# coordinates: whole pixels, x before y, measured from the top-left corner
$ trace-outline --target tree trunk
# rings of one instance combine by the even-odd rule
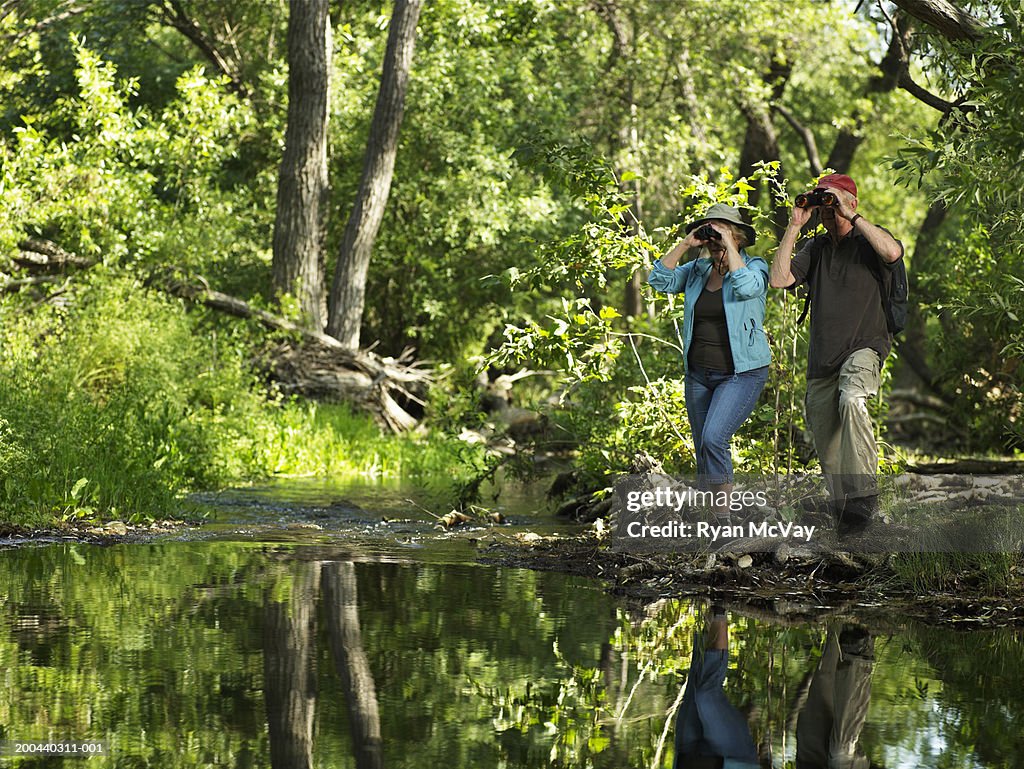
[[[333,562],[325,565],[322,574],[325,612],[329,642],[336,669],[343,686],[347,707],[356,769],[382,769],[383,761],[380,718],[374,679],[362,643],[358,609],[358,596],[354,564],[350,562]]]
[[[945,37],[952,40],[977,41],[983,36],[980,22],[974,17],[948,0],[893,0],[895,4],[908,14],[932,26]]]
[[[739,176],[749,178],[754,172],[756,163],[760,161],[779,161],[779,178],[784,180],[785,174],[782,166],[777,134],[769,105],[760,103],[741,104],[740,109],[748,123],[739,163]],[[792,65],[783,61],[782,57],[773,57],[772,64],[764,81],[772,88],[771,102],[781,99],[792,72]],[[772,213],[773,228],[777,238],[781,239],[789,218],[788,207],[784,201],[771,199],[769,203]],[[760,199],[760,185],[756,185],[749,193],[748,202],[750,206],[757,207]]]
[[[368,140],[361,182],[353,208],[345,230],[330,294],[328,332],[349,349],[358,349],[365,298],[365,285],[373,245],[381,223],[390,189],[414,48],[416,27],[421,8],[421,0],[396,0],[389,33],[378,97]]]
[[[947,207],[940,201],[935,201],[929,208],[916,238],[913,256],[913,269],[907,271],[910,297],[908,320],[904,335],[896,341],[899,356],[931,392],[941,395],[936,378],[927,361],[926,341],[926,319],[922,306],[930,297],[922,297],[920,275],[932,273],[934,268],[932,256],[934,251],[939,230],[947,215]]]
[[[769,109],[764,105],[759,104],[741,108],[748,123],[740,156],[739,176],[748,178],[755,172],[755,163],[759,161],[781,161],[777,136]],[[776,237],[781,238],[788,219],[785,209],[778,206],[775,201],[769,201],[773,214],[772,221]],[[761,185],[755,182],[754,189],[749,191],[748,202],[750,206],[757,207],[760,201]],[[780,179],[785,177],[780,165]]]
[[[316,696],[315,641],[316,595],[319,584],[319,564],[315,562],[298,563],[290,599],[286,603],[266,601],[264,611],[264,692],[270,740],[271,766],[275,769],[307,769],[312,766],[314,720]]]
[[[305,326],[321,332],[326,320],[323,243],[328,184],[327,141],[329,65],[331,40],[328,0],[291,0],[288,31],[289,87],[288,116],[284,153],[279,172],[276,218],[273,239],[273,286],[276,294],[292,293],[298,298]]]
[[[614,93],[623,108],[622,112],[615,115],[617,121],[608,141],[610,150],[609,154],[618,165],[617,172],[620,177],[625,170],[634,170],[627,167],[623,168],[619,158],[625,153],[630,163],[637,163],[639,148],[638,111],[635,96],[634,42],[636,35],[635,19],[631,18],[628,27],[615,0],[591,0],[590,6],[604,21],[611,36],[611,51],[605,68],[609,76],[616,73]],[[630,208],[621,214],[622,230],[633,237],[639,236],[642,217],[641,181],[639,177],[620,185],[622,192],[629,197]],[[628,318],[640,316],[644,310],[641,288],[646,282],[646,270],[636,270],[625,282],[623,298],[623,315]]]

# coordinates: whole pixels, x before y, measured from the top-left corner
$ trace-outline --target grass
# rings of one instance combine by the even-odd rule
[[[233,321],[186,312],[181,304],[122,279],[94,276],[95,282],[80,285],[68,309],[43,305],[27,313],[13,298],[0,302],[0,522],[38,528],[64,522],[122,519],[134,522],[180,514],[182,496],[189,491],[206,490],[281,475],[398,478],[421,482],[441,478],[455,490],[486,470],[490,460],[482,449],[427,431],[398,436],[383,433],[370,417],[346,407],[275,398],[251,368],[252,351],[264,341],[260,335]]]
[[[894,578],[891,587],[923,593],[963,591],[975,594],[995,595],[1021,590],[1024,573],[1024,558],[1020,552],[934,552],[930,553],[896,553],[888,562]]]

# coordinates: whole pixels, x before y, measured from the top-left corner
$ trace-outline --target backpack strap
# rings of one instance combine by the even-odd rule
[[[811,282],[820,260],[821,249],[816,237],[811,246],[810,257],[808,271],[805,280],[807,287],[804,297],[803,307],[800,315],[797,320],[797,325],[801,325],[805,319],[809,311],[810,301],[810,290]]]
[[[879,281],[879,290],[882,294],[882,311],[886,318],[886,326],[890,334],[895,334],[897,325],[895,316],[893,312],[892,290],[893,274],[880,264],[878,260],[871,260],[869,269],[874,276],[874,280]],[[895,265],[892,269],[899,269]]]

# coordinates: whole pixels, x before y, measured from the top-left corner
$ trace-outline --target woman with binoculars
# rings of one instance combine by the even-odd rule
[[[763,327],[769,271],[765,260],[747,255],[744,248],[755,243],[755,229],[742,221],[738,208],[716,203],[699,219],[686,225],[686,237],[656,262],[648,281],[656,291],[685,295],[683,330],[686,410],[692,431],[700,489],[713,490],[716,502],[731,497],[733,478],[730,443],[734,434],[751,413],[766,382],[771,355]],[[729,502],[715,505],[715,514],[720,523],[731,523]],[[692,249],[698,258],[681,263],[683,256]]]

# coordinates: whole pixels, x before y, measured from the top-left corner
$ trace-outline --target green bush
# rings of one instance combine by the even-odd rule
[[[39,523],[57,518],[145,517],[173,512],[182,492],[280,474],[426,478],[437,473],[456,484],[479,463],[483,452],[453,439],[384,435],[371,418],[338,406],[275,399],[251,370],[251,342],[240,323],[190,313],[177,301],[101,270],[71,296],[66,309],[46,305],[27,312],[13,299],[0,305],[0,513],[12,521]]]
[[[0,505],[9,515],[38,517],[54,513],[116,515],[122,512],[155,513],[168,511],[178,489],[217,483],[258,469],[235,445],[247,436],[251,422],[264,409],[252,378],[237,350],[214,345],[210,330],[204,338],[179,303],[150,292],[131,281],[99,274],[71,297],[67,309],[45,306],[25,314],[16,302],[0,305],[0,413],[4,417],[2,460],[5,470]]]

